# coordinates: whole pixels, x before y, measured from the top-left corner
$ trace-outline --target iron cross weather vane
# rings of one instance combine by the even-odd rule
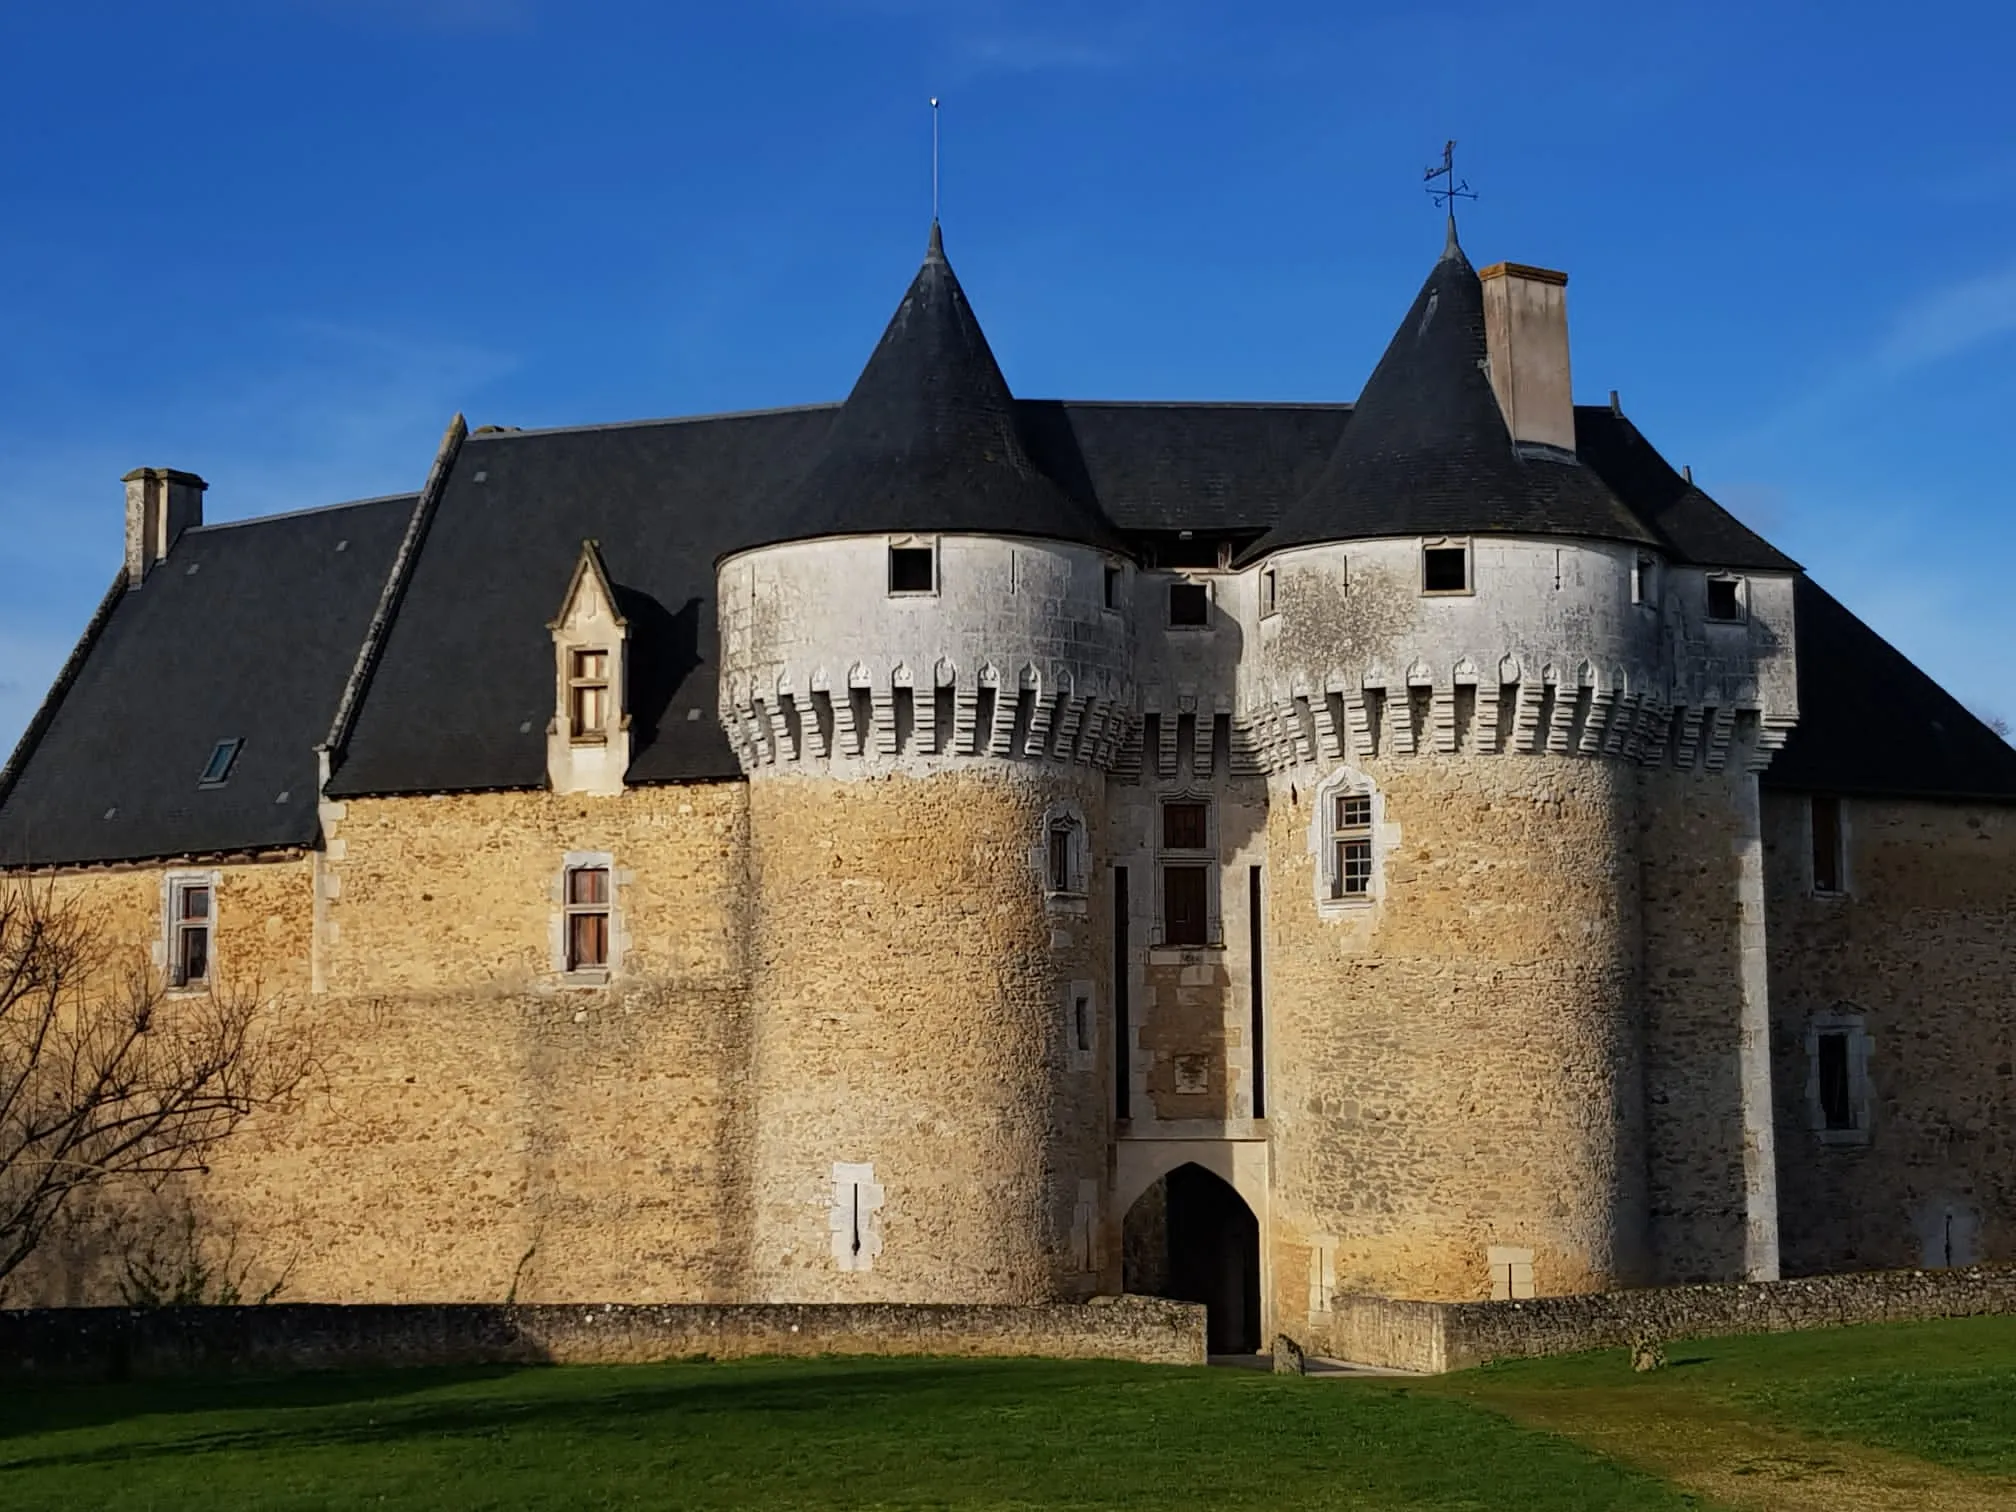
[[[1454,221],[1454,202],[1460,198],[1476,199],[1477,195],[1464,180],[1458,180],[1453,164],[1453,153],[1456,142],[1452,139],[1446,142],[1440,164],[1432,164],[1423,171],[1426,191],[1438,208],[1447,208],[1452,226]],[[1434,181],[1443,180],[1439,185]]]

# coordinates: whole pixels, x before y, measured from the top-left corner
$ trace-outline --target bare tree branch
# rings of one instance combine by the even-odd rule
[[[256,993],[215,988],[198,994],[169,996],[151,971],[112,972],[106,941],[77,901],[59,899],[48,884],[0,881],[0,1282],[32,1254],[72,1198],[112,1178],[154,1183],[203,1168],[211,1151],[255,1111],[289,1095],[307,1078],[313,1055],[307,1040],[278,1034],[269,1006]]]

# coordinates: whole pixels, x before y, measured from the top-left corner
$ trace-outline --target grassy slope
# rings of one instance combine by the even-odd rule
[[[1538,1395],[1580,1388],[1606,1388],[1625,1407],[1632,1392],[1662,1397],[1679,1391],[1819,1437],[1878,1446],[1969,1472],[2016,1476],[2016,1316],[1917,1324],[1865,1326],[1798,1334],[1692,1341],[1668,1346],[1669,1369],[1634,1377],[1621,1352],[1500,1365],[1444,1379],[1434,1389],[1509,1407]]]
[[[1295,1381],[1237,1372],[1028,1361],[858,1360],[296,1378],[279,1382],[143,1384],[43,1392],[0,1400],[0,1506],[133,1509],[386,1507],[467,1508],[1067,1507],[1673,1509],[1701,1504],[1665,1485],[1459,1399],[1381,1383]]]

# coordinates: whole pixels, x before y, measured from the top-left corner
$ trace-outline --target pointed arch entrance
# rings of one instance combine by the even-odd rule
[[[1258,1352],[1260,1345],[1260,1233],[1258,1220],[1238,1191],[1218,1176],[1195,1163],[1181,1164],[1153,1182],[1129,1208],[1123,1221],[1123,1284],[1125,1291],[1203,1303],[1207,1308],[1208,1349],[1213,1354]]]

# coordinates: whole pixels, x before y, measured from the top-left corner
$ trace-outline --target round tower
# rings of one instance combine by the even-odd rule
[[[1269,782],[1269,1108],[1280,1253],[1308,1256],[1309,1288],[1450,1299],[1595,1290],[1644,1278],[1646,1207],[1638,754],[1668,716],[1656,594],[1659,545],[1573,452],[1563,322],[1556,385],[1545,382],[1550,332],[1527,333],[1515,433],[1503,393],[1513,355],[1487,327],[1487,292],[1454,239],[1448,245],[1367,384],[1326,471],[1253,551],[1241,708]],[[1302,1276],[1276,1268],[1277,1318],[1303,1312]]]
[[[1117,606],[1130,568],[1095,515],[1067,496],[1029,460],[1009,393],[933,227],[928,256],[802,482],[778,506],[769,542],[720,561],[721,709],[750,781],[752,905],[752,1288],[768,1300],[1028,1301],[1092,1291],[1110,1125],[1104,907],[1089,879],[1104,823],[1104,777],[1126,733],[1132,705],[1130,631]]]

